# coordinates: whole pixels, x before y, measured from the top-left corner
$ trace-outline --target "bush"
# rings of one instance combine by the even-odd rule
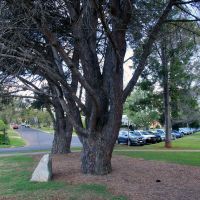
[[[8,138],[7,134],[0,134],[0,145],[9,145],[10,143],[9,136]]]

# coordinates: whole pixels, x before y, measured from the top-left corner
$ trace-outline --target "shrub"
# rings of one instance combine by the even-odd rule
[[[3,121],[4,120],[0,120],[0,145],[3,145],[1,144],[5,145],[9,145],[10,143],[9,137],[8,136],[6,132],[7,126]]]
[[[9,136],[8,138],[7,134],[0,134],[0,145],[9,145],[10,143]]]

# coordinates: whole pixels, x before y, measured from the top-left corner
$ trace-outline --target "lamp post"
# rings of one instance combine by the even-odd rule
[[[128,122],[128,145],[130,141],[129,140],[129,119]]]

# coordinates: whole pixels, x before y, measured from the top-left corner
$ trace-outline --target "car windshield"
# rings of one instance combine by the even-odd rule
[[[118,134],[121,136],[124,136],[128,134],[126,131],[122,131]]]
[[[149,133],[142,131],[142,134],[145,135],[149,135]]]
[[[141,136],[140,133],[136,132],[130,132],[130,135],[133,136]]]
[[[157,131],[158,133],[162,133],[163,135],[164,131],[165,130],[158,129]]]
[[[141,136],[141,133],[138,131],[134,131],[134,134],[138,135],[136,136]]]

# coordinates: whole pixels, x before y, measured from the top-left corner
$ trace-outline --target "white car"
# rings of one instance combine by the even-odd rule
[[[26,129],[27,128],[30,128],[30,125],[29,124],[25,124]]]
[[[136,130],[134,131],[141,134],[141,135],[144,139],[145,143],[156,143],[156,136],[148,132],[141,130]]]

